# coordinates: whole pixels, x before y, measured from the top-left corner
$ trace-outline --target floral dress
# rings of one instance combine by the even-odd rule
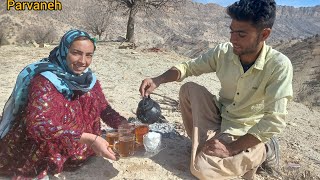
[[[37,75],[32,79],[29,87],[28,102],[25,109],[15,121],[12,127],[8,133],[0,142],[0,175],[11,175],[42,178],[48,173],[52,174],[59,173],[64,169],[80,166],[88,157],[94,155],[94,151],[84,144],[78,143],[82,133],[91,133],[101,135],[101,127],[100,118],[108,125],[113,128],[117,128],[121,121],[126,119],[110,107],[102,91],[99,81],[97,81],[93,88],[88,92],[84,94],[76,92],[72,100],[68,100],[60,93],[56,89],[53,84],[41,75]]]

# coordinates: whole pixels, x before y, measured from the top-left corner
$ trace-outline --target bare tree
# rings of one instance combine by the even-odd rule
[[[47,27],[49,28],[45,28],[37,29],[39,30],[34,33],[34,39],[38,44],[51,43],[57,38],[57,34],[55,28],[51,27]]]
[[[4,44],[3,43],[5,40],[5,34],[3,28],[1,27],[1,23],[0,26],[0,46]]]
[[[6,40],[5,32],[4,28],[5,29],[4,23],[1,21],[0,22],[0,46],[4,45]]]
[[[99,5],[99,3],[89,3],[92,4],[85,9],[84,25],[86,30],[94,35],[98,35],[99,41],[107,29],[112,19],[112,17],[114,10],[111,1],[107,1],[104,5],[104,6]]]
[[[128,42],[133,42],[134,44],[134,38],[135,18],[137,13],[139,12],[143,12],[147,14],[148,14],[152,13],[156,11],[167,10],[171,8],[178,8],[185,4],[186,0],[97,0],[99,1],[104,4],[104,3],[109,2],[117,4],[118,7],[126,9],[126,13],[127,13],[129,17],[128,18],[127,29],[126,38]]]

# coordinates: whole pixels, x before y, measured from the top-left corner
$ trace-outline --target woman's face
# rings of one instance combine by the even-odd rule
[[[76,74],[80,74],[91,64],[94,51],[94,44],[89,40],[77,40],[73,42],[68,50],[68,53],[66,58],[68,67],[72,72]]]

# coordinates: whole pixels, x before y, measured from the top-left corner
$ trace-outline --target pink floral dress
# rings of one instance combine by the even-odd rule
[[[100,118],[109,126],[116,128],[125,118],[110,107],[102,91],[99,81],[97,81],[94,87],[89,92],[84,94],[76,93],[71,101],[67,100],[62,94],[57,91],[53,84],[41,75],[37,75],[32,79],[29,87],[28,102],[24,112],[15,120],[14,124],[6,136],[0,142],[0,175],[34,177],[40,178],[44,176],[48,173],[52,174],[59,173],[64,169],[80,166],[88,157],[94,155],[94,151],[84,144],[78,142],[83,132],[101,135],[101,127]]]

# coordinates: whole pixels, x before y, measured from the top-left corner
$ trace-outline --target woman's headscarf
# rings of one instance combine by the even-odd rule
[[[39,73],[46,78],[55,86],[58,91],[64,95],[67,99],[71,99],[75,90],[85,92],[83,93],[90,91],[96,83],[96,77],[88,67],[82,74],[78,75],[74,74],[67,66],[66,58],[68,53],[68,50],[75,39],[79,37],[86,37],[94,43],[94,48],[96,48],[94,39],[90,37],[90,35],[83,31],[77,30],[69,30],[61,39],[60,44],[51,51],[49,57],[29,65],[24,68],[20,73],[17,78],[14,90],[5,105],[3,111],[2,117],[0,123],[0,140],[6,135],[18,114],[24,109],[27,103],[28,91],[28,87],[32,78]]]

